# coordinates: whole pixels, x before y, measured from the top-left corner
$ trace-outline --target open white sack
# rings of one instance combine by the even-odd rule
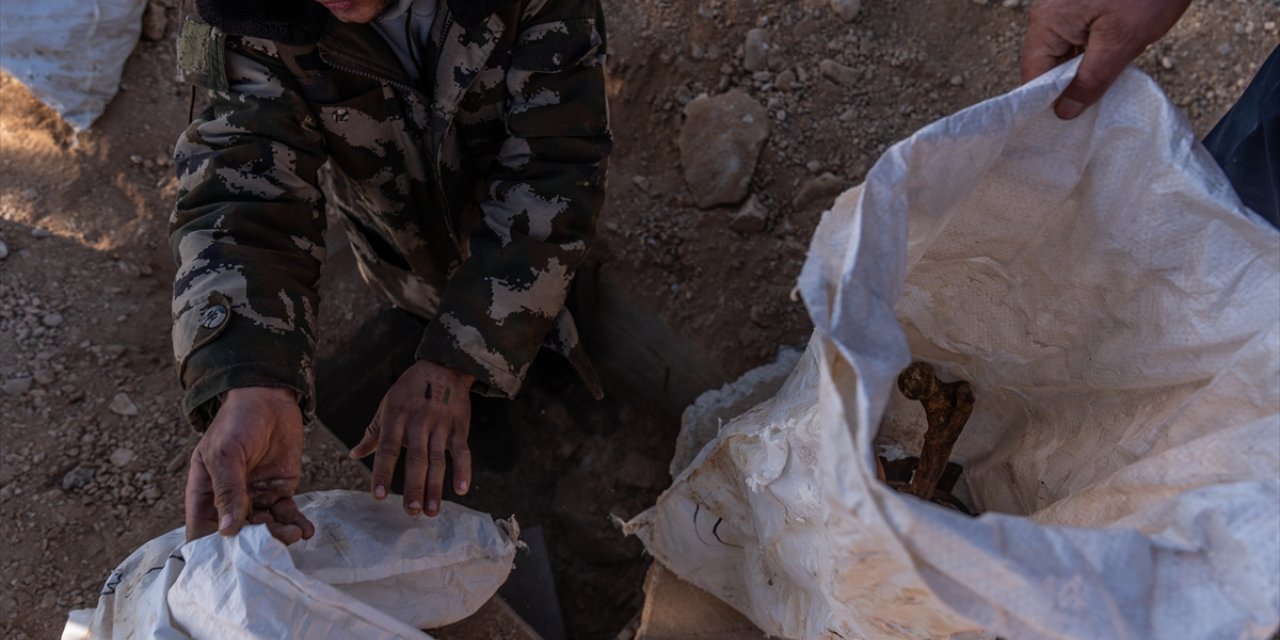
[[[419,629],[440,627],[470,616],[494,595],[511,571],[519,533],[513,521],[496,521],[487,515],[446,501],[436,518],[411,518],[393,501],[376,502],[364,492],[330,491],[297,496],[299,507],[317,528],[313,538],[287,547],[270,536],[265,525],[249,526],[233,537],[210,535],[184,544],[185,532],[181,527],[142,546],[114,571],[105,585],[96,610],[72,611],[63,640],[120,638],[277,640],[285,638],[366,639],[430,639]]]
[[[929,125],[884,154],[863,185],[841,196],[816,233],[799,285],[817,329],[805,356],[777,396],[727,423],[651,509],[627,524],[653,555],[680,576],[732,604],[770,634],[793,638],[926,638],[1003,636],[1009,638],[1267,638],[1280,618],[1280,234],[1243,206],[1180,114],[1149,77],[1129,69],[1100,105],[1070,123],[1055,118],[1050,105],[1075,72],[1073,63],[1017,90]],[[976,519],[898,493],[875,478],[875,451],[918,452],[925,422],[922,408],[898,396],[895,376],[913,359],[934,362],[943,378],[971,381],[977,405],[952,459],[965,465],[959,492],[986,514]]]
[[[0,3],[0,66],[29,88],[37,98],[55,110],[77,130],[87,129],[103,112],[118,89],[126,60],[138,41],[141,31],[141,18],[147,0],[7,0]]]

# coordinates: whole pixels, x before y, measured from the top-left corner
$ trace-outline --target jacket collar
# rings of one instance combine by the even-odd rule
[[[285,44],[303,45],[316,43],[330,27],[331,15],[316,0],[196,0],[197,9],[202,20],[228,34],[262,38]],[[459,25],[469,28],[482,26],[490,16],[517,0],[442,0]]]

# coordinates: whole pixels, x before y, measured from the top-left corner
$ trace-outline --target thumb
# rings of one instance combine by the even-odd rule
[[[375,452],[379,439],[380,430],[377,415],[367,428],[362,440],[354,447],[350,450],[350,457],[354,459],[358,459],[366,457]]]
[[[1088,107],[1100,100],[1130,62],[1134,60],[1141,51],[1141,47],[1131,47],[1122,40],[1109,39],[1104,32],[1095,32],[1091,37],[1075,76],[1070,84],[1064,91],[1055,104],[1055,113],[1064,120],[1070,120],[1078,116]]]
[[[247,468],[244,461],[223,457],[215,464],[209,465],[208,469],[213,489],[215,507],[218,514],[218,531],[224,535],[233,535],[237,533],[249,515],[251,508],[247,487]]]

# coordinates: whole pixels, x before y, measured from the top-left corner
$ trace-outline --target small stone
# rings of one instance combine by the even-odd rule
[[[2,387],[3,392],[8,395],[20,395],[25,393],[31,389],[33,382],[33,378],[29,376],[25,376],[6,380]]]
[[[831,0],[830,4],[833,10],[846,22],[852,22],[856,17],[860,9],[861,0]]]
[[[641,175],[635,175],[632,180],[633,185],[645,193],[649,193],[651,186],[651,182],[648,177]]]
[[[48,229],[41,227],[37,227],[32,229],[30,233],[31,237],[38,239],[43,239],[51,237],[51,233]]]
[[[952,76],[949,81],[950,85],[954,87],[959,87],[964,84],[964,80],[962,76],[957,74]]]
[[[766,229],[767,212],[757,196],[752,195],[747,201],[731,219],[729,223],[730,229],[743,234],[757,233]]]
[[[134,460],[135,454],[132,449],[124,448],[118,448],[111,454],[109,458],[112,464],[117,467],[124,467]]]
[[[129,417],[138,415],[139,411],[137,407],[125,393],[121,392],[116,394],[110,403],[109,408],[112,412],[122,416]]]
[[[51,328],[55,328],[61,325],[65,319],[60,313],[49,313],[44,316],[41,321],[44,326]]]
[[[768,70],[768,54],[769,50],[768,33],[765,29],[755,28],[748,31],[744,47],[743,68],[753,72]]]
[[[94,475],[92,470],[82,466],[76,466],[65,474],[59,481],[59,488],[66,492],[69,492],[86,486],[92,482]]]
[[[797,211],[807,211],[816,206],[828,207],[838,195],[844,192],[849,186],[846,181],[830,173],[825,173],[806,182],[794,198],[792,204]]]
[[[7,245],[2,241],[0,241],[0,260],[6,259],[9,255],[9,250]]]
[[[1277,22],[1268,20],[1263,23],[1263,27],[1265,31],[1277,31]]]
[[[737,203],[745,199],[763,146],[770,133],[768,113],[762,105],[746,93],[735,90],[715,97],[700,96],[685,107],[686,120],[680,132],[679,147],[685,180],[698,206],[705,209],[721,204]]]
[[[1163,69],[1169,70],[1174,67],[1174,62],[1170,57],[1166,56],[1162,56],[1160,59],[1160,64]]]
[[[778,75],[775,85],[777,88],[783,91],[791,91],[795,88],[797,79],[795,73],[790,70],[785,70]]]
[[[811,173],[817,173],[822,169],[822,164],[817,160],[810,160],[806,165],[806,169]]]
[[[850,67],[840,64],[830,59],[823,59],[819,65],[819,70],[822,75],[832,81],[844,86],[852,86],[857,80],[858,75],[856,70]]]
[[[174,456],[166,465],[166,472],[173,474],[185,468],[190,456],[184,451],[179,451]]]
[[[34,381],[42,386],[51,386],[55,381],[55,377],[54,372],[50,369],[41,369],[34,372],[33,377]]]
[[[136,154],[132,154],[129,158],[131,163],[136,165],[142,163],[144,159],[142,155]]]

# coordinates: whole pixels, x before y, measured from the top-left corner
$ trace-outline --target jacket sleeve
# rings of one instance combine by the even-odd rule
[[[308,107],[299,97],[292,74],[284,67],[273,42],[223,36],[215,30],[189,23],[180,39],[180,67],[186,66],[187,77],[209,89],[210,103],[176,142],[175,161],[179,178],[179,191],[170,226],[171,247],[177,266],[172,299],[174,353],[185,394],[184,409],[195,427],[203,429],[216,413],[221,395],[228,389],[251,386],[287,387],[296,391],[308,422],[315,413],[311,362],[316,340],[317,282],[324,253],[323,197],[317,186],[317,171],[325,159],[320,135]]]
[[[606,160],[612,146],[605,92],[604,61],[606,48],[603,18],[598,0],[532,0],[526,4],[504,83],[507,95],[505,118],[507,135],[481,205],[484,221],[469,238],[470,253],[450,278],[435,321],[428,326],[416,356],[474,375],[479,382],[506,396],[515,395],[546,334],[562,309],[571,280],[592,242],[604,195]]]

